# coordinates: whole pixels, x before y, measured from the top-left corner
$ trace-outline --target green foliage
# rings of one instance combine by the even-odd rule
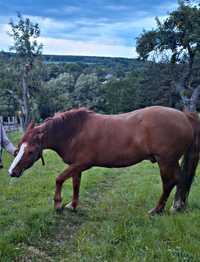
[[[41,118],[45,119],[45,118],[54,114],[55,112],[64,110],[71,107],[71,102],[69,97],[69,93],[73,85],[74,80],[72,75],[68,73],[62,73],[56,78],[54,78],[45,83],[42,89],[39,94],[38,99],[38,105],[40,113]]]
[[[104,111],[109,113],[116,114],[122,112],[127,112],[133,110],[137,107],[136,95],[136,91],[139,86],[142,74],[141,72],[134,71],[130,73],[124,78],[120,79],[113,79],[104,86]]]
[[[92,109],[96,109],[97,110],[102,98],[101,97],[101,85],[98,80],[97,74],[95,73],[92,73],[88,74],[81,74],[77,79],[72,93],[71,94],[72,104],[77,107],[84,106],[88,107]]]
[[[125,58],[121,58],[103,57],[87,56],[83,56],[63,55],[44,55],[43,57],[45,62],[48,63],[70,63],[81,64],[94,65],[98,65],[106,67],[114,67],[118,64],[123,64],[124,67],[128,67],[132,65],[133,63],[137,65],[137,61],[132,59]]]
[[[86,106],[96,111],[110,114],[130,111],[138,108],[156,104],[177,107],[179,107],[179,97],[171,86],[172,79],[171,70],[167,64],[141,63],[140,67],[133,68],[124,70],[123,65],[115,66],[115,69],[98,65],[92,67],[84,64],[42,64],[39,59],[32,71],[32,76],[29,80],[30,85],[31,101],[32,106],[31,109],[32,118],[36,118],[38,121],[52,115],[56,112],[66,110],[72,107]],[[6,70],[1,82],[2,86],[14,89],[16,84],[15,93],[18,94],[17,86],[19,83],[9,78],[8,72],[10,71]],[[182,70],[178,65],[175,73],[176,78],[180,77]],[[18,108],[12,99],[9,105],[15,110]],[[1,113],[3,113],[6,99],[4,95]],[[8,61],[4,61],[4,69],[8,65]],[[195,73],[199,74],[198,69]]]
[[[157,24],[157,28],[153,30],[149,31],[144,31],[141,35],[137,40],[137,51],[142,59],[146,59],[150,56],[152,52],[160,52],[167,51],[169,56],[169,49],[171,52],[171,58],[173,63],[183,61],[190,56],[190,52],[194,55],[195,53],[200,51],[200,10],[197,6],[193,6],[185,5],[182,1],[177,10],[171,12],[167,18],[162,22],[156,17]]]
[[[156,17],[157,25],[156,29],[147,32],[144,31],[137,40],[137,51],[141,59],[145,60],[145,59],[154,57],[158,61],[164,61],[170,64],[170,66],[174,65],[179,64],[177,65],[183,64],[182,70],[182,76],[178,82],[175,74],[177,68],[174,66],[173,70],[171,85],[173,82],[174,89],[180,96],[185,110],[196,111],[198,98],[200,93],[200,77],[196,74],[196,70],[199,70],[200,66],[199,62],[200,46],[200,7],[197,5],[189,5],[180,0],[178,9],[172,12],[171,12],[167,18],[162,22]]]
[[[147,59],[152,51],[157,48],[157,43],[159,42],[158,35],[158,33],[154,30],[153,30],[146,32],[147,31],[143,31],[143,33],[137,39],[137,45],[136,50],[139,55],[141,59],[146,60],[148,60]]]
[[[135,99],[137,108],[143,108],[143,107],[156,105],[169,106],[175,108],[181,109],[180,100],[180,96],[174,88],[172,84],[173,80],[173,76],[169,65],[165,64],[158,64],[152,63],[152,65],[145,70],[143,74],[143,78],[142,78],[138,87],[136,91]],[[182,72],[181,68],[177,67],[175,72],[176,76],[176,79],[179,79]]]
[[[18,106],[14,98],[7,92],[11,90],[15,92],[17,96],[17,89],[16,87],[18,83],[18,78],[17,80],[16,74],[10,62],[11,61],[5,61],[3,53],[0,53],[0,80],[1,78],[0,85],[0,115],[6,116],[10,115],[14,115],[16,110],[18,109]]]
[[[40,88],[40,78],[41,74],[38,75],[38,67],[42,66],[40,59],[42,45],[38,44],[37,40],[40,35],[40,29],[37,23],[32,23],[29,18],[23,18],[19,13],[17,17],[18,20],[15,22],[11,20],[9,24],[10,28],[9,35],[13,38],[14,44],[10,49],[16,53],[7,60],[8,68],[4,72],[5,78],[7,77],[11,82],[10,86],[6,85],[3,88],[4,96],[9,96],[17,105],[17,110],[20,110],[20,114],[21,122],[23,125],[23,129],[27,126],[32,114],[35,114],[36,104],[34,100],[33,93]],[[34,108],[34,110],[30,109]]]
[[[13,39],[14,40],[14,44],[10,49],[10,50],[15,51],[17,55],[21,57],[23,61],[29,64],[33,64],[35,56],[37,56],[41,54],[42,46],[41,44],[38,44],[37,39],[40,35],[40,31],[39,24],[37,23],[33,24],[29,18],[23,18],[21,14],[19,12],[17,16],[18,17],[18,21],[16,24],[12,19],[9,24],[11,28],[11,32],[9,34]]]

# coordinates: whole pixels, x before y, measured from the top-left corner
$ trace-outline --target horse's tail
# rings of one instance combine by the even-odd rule
[[[199,159],[200,147],[200,121],[198,115],[194,113],[185,113],[187,117],[191,123],[193,128],[193,139],[192,143],[187,150],[184,155],[181,165],[182,177],[184,181],[184,185],[185,189],[184,190],[186,194],[186,198],[189,193],[195,174]]]

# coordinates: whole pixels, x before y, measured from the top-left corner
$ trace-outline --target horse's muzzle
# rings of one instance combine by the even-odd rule
[[[11,177],[17,177],[17,178],[21,176],[21,174],[20,173],[12,172],[13,173],[9,173],[7,174]]]

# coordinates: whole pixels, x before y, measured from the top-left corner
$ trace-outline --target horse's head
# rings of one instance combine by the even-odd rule
[[[23,171],[29,168],[40,158],[42,158],[43,163],[44,163],[42,155],[42,134],[39,128],[34,128],[34,124],[35,123],[31,122],[28,127],[26,132],[20,142],[17,149],[16,154],[17,154],[14,160],[9,169],[9,175],[12,177],[20,177],[23,173]]]

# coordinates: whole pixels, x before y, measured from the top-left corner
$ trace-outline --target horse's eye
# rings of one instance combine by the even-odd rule
[[[18,152],[19,154],[19,149],[16,149],[14,152],[14,156],[17,156]]]

